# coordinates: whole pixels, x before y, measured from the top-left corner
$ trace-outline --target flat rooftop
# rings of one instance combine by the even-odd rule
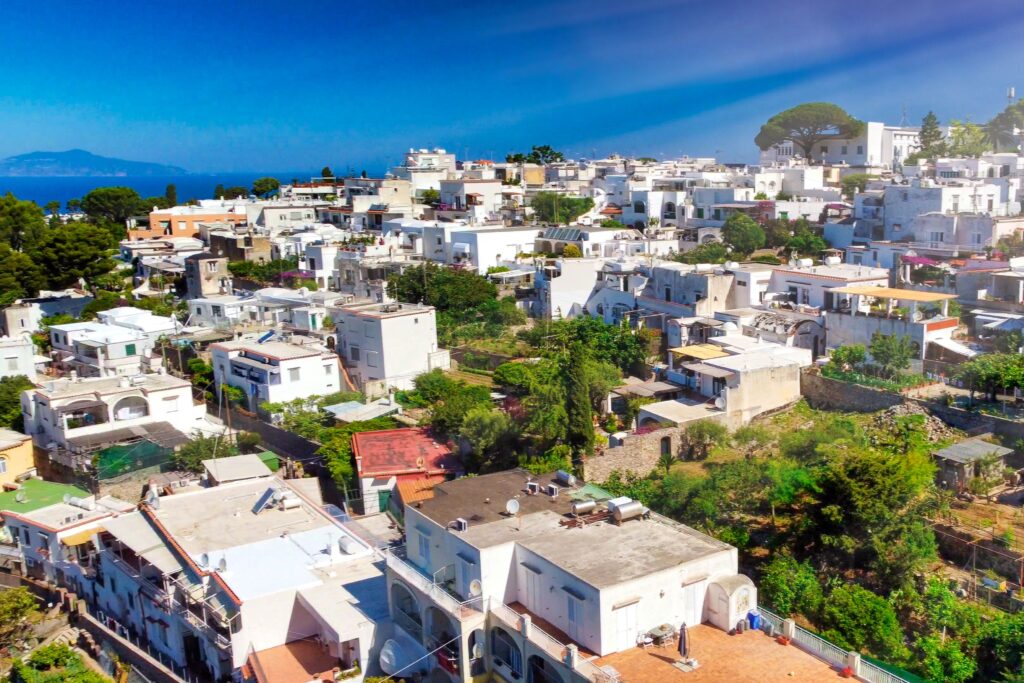
[[[237,340],[233,341],[220,342],[213,344],[210,348],[229,351],[243,351],[278,360],[290,360],[309,357],[320,356],[327,352],[327,349],[311,345],[304,346],[280,341],[268,341],[261,344],[256,341]]]
[[[38,479],[28,479],[20,485],[18,490],[0,492],[0,511],[9,511],[21,514],[26,514],[35,510],[62,502],[65,495],[85,498],[91,495],[88,491],[71,485],[50,482]]]
[[[660,421],[677,424],[713,417],[722,414],[722,410],[716,408],[710,403],[710,399],[698,401],[684,398],[653,403],[642,406],[641,410],[645,413],[655,417]]]
[[[792,645],[784,646],[760,631],[749,631],[745,634],[732,636],[710,625],[704,624],[688,628],[690,640],[690,656],[701,664],[696,670],[684,673],[673,665],[680,657],[674,645],[645,648],[631,648],[599,659],[594,662],[598,667],[610,667],[619,673],[622,679],[631,683],[834,683],[839,677],[839,672],[828,664]]]
[[[190,383],[186,380],[163,374],[145,374],[128,378],[122,377],[97,378],[61,379],[44,381],[35,389],[36,393],[51,399],[62,399],[74,397],[111,394],[135,390],[156,391],[189,387]],[[121,386],[122,379],[129,379],[138,383],[125,387]]]
[[[1001,457],[1011,454],[1014,450],[1000,445],[988,442],[980,438],[974,438],[962,441],[935,452],[935,456],[942,459],[963,463],[972,463],[993,455]]]
[[[609,522],[595,522],[579,528],[566,528],[559,523],[570,518],[570,506],[574,499],[604,497],[599,488],[592,497],[586,485],[562,489],[556,498],[543,493],[527,495],[525,485],[529,472],[518,469],[443,483],[435,487],[433,498],[421,502],[418,510],[443,526],[460,517],[470,522],[466,532],[453,532],[463,541],[479,549],[514,542],[597,588],[616,585],[674,567],[716,553],[732,551],[732,547],[686,526],[656,515],[648,519],[631,519],[619,526]],[[511,499],[518,500],[520,513],[515,517],[505,513],[505,502]],[[533,478],[543,485],[555,482],[551,474]]]

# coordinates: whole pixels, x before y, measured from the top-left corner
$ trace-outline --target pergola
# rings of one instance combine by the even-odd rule
[[[896,302],[905,302],[909,304],[911,321],[916,319],[918,304],[941,303],[941,313],[944,318],[948,315],[948,301],[956,298],[956,294],[947,294],[869,285],[851,286],[831,289],[830,291],[836,294],[847,294],[852,297],[851,314],[856,315],[861,303],[861,297],[870,297],[885,300],[887,315],[891,315]]]

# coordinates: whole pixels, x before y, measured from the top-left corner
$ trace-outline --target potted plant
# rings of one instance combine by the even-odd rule
[[[786,646],[790,643],[790,638],[784,635],[779,635],[776,639],[779,644]]]
[[[846,678],[852,678],[854,675],[853,669],[849,666],[847,666],[842,669],[840,673],[841,677]]]

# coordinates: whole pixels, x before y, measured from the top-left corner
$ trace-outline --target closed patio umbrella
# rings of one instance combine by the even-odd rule
[[[690,652],[690,645],[686,623],[684,622],[681,626],[679,631],[678,648],[678,652],[683,659],[688,659]]]

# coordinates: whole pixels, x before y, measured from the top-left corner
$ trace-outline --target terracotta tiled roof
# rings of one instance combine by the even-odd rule
[[[458,459],[447,444],[436,440],[423,428],[404,428],[360,433],[353,435],[352,444],[359,476],[389,476],[420,473],[431,474],[440,474],[460,470]]]
[[[433,498],[434,493],[433,489],[435,485],[444,481],[444,476],[436,475],[420,479],[413,479],[399,480],[397,484],[398,495],[401,501],[405,504],[411,504],[416,502]]]

